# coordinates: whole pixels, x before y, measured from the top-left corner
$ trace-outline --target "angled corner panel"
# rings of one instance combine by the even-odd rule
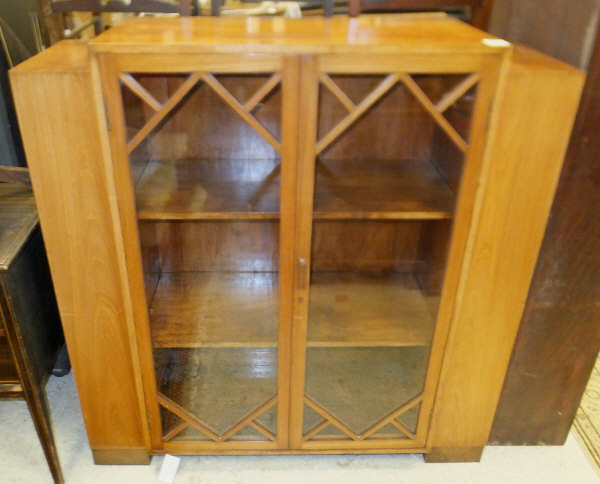
[[[466,255],[466,264],[459,289],[432,420],[430,461],[442,461],[457,449],[465,449],[465,455],[475,455],[473,449],[486,445],[534,268],[577,107],[584,77],[580,71],[529,49],[516,47],[493,108],[484,163],[488,168],[483,174],[479,196],[476,203],[475,222]]]
[[[136,368],[134,333],[131,329],[132,319],[125,295],[127,282],[123,275],[123,252],[120,248],[110,179],[105,171],[103,158],[106,151],[99,121],[102,115],[95,93],[87,46],[81,43],[63,42],[15,68],[11,73],[11,81],[58,302],[90,442],[97,462],[102,462],[104,454],[120,453],[120,459],[128,463],[147,462],[148,439],[146,426],[141,417],[142,399]]]

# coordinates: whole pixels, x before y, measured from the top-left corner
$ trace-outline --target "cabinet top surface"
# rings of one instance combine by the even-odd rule
[[[0,272],[7,270],[34,228],[36,227],[38,222],[37,213],[31,189],[19,183],[0,183]]]
[[[265,53],[277,54],[296,53],[307,54],[330,53],[400,53],[405,52],[430,54],[455,52],[479,54],[493,53],[507,48],[509,44],[457,20],[437,15],[414,15],[365,15],[355,18],[336,16],[331,18],[311,17],[300,19],[288,19],[277,17],[254,17],[242,18],[216,17],[140,18],[126,21],[108,30],[90,43],[93,49],[100,52],[131,53]]]

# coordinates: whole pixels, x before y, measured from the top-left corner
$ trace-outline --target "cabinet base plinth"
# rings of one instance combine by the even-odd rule
[[[105,448],[101,449],[92,449],[94,463],[97,465],[148,465],[150,462],[150,456],[145,448]]]
[[[479,462],[483,451],[483,447],[475,446],[477,447],[433,447],[430,453],[425,455],[425,461],[428,463],[441,463],[464,462]]]

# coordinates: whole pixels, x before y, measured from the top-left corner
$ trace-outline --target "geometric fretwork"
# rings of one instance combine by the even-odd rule
[[[323,418],[315,424],[307,431],[303,434],[303,442],[313,440],[320,440],[319,434],[324,431],[327,427],[332,426],[336,428],[348,437],[346,440],[361,441],[373,438],[378,431],[388,425],[392,425],[403,434],[403,438],[414,440],[417,436],[402,423],[398,419],[411,409],[420,404],[423,399],[423,394],[421,393],[391,412],[374,424],[359,434],[356,433],[307,395],[304,395],[304,403],[311,409]]]
[[[479,74],[471,74],[446,93],[437,103],[432,102],[426,94],[409,74],[402,72],[388,74],[379,85],[368,94],[364,98],[360,103],[355,104],[337,84],[325,73],[319,74],[319,80],[337,99],[349,112],[345,117],[315,144],[316,156],[324,150],[399,82],[405,86],[453,143],[465,154],[469,145],[442,114],[474,86],[479,80]]]
[[[191,427],[210,439],[216,442],[224,442],[233,438],[246,427],[250,427],[271,441],[276,442],[276,436],[256,419],[273,407],[277,402],[277,395],[270,398],[264,403],[241,419],[224,432],[220,434],[183,407],[161,393],[158,393],[158,402],[161,406],[181,419],[181,423],[173,428],[163,436],[163,441],[167,442],[172,440],[178,435],[186,429]]]
[[[122,73],[118,76],[123,85],[127,86],[131,91],[152,109],[154,113],[142,128],[128,141],[127,146],[128,153],[132,152],[152,131],[180,102],[194,87],[198,82],[202,81],[207,85],[233,109],[236,113],[259,133],[276,151],[281,152],[281,143],[252,115],[252,111],[260,104],[263,99],[277,87],[281,80],[281,75],[277,73],[273,74],[266,83],[262,86],[243,104],[238,101],[210,72],[197,72],[189,75],[183,84],[162,104],[128,73]]]

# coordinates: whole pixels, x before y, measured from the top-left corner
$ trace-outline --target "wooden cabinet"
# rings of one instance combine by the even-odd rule
[[[64,341],[42,238],[38,225],[38,221],[33,194],[30,187],[22,183],[0,183],[0,409],[4,399],[25,399],[55,483],[59,484],[64,482],[53,435],[51,418],[45,390],[45,383],[55,364],[57,355]]]
[[[12,71],[12,82],[69,347],[91,445],[97,463],[145,462],[150,454],[425,452],[431,460],[477,460],[488,436],[583,81],[580,72],[537,53],[517,48],[457,21],[396,16],[364,16],[357,19],[148,19],[115,26],[90,44],[62,43]],[[85,101],[81,110],[69,109],[72,101]]]

